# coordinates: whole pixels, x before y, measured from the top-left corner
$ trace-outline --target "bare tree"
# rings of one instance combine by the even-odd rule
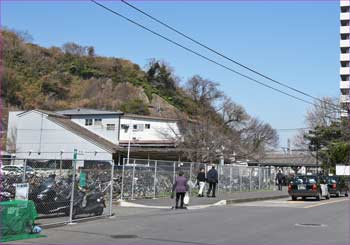
[[[242,147],[244,154],[251,156],[262,157],[267,149],[272,148],[277,146],[278,142],[278,136],[277,131],[268,124],[260,121],[256,118],[250,119],[245,128],[241,130],[241,141]]]
[[[330,126],[332,122],[338,118],[340,111],[340,107],[338,103],[337,99],[336,99],[329,97],[324,97],[319,101],[314,102],[315,105],[310,109],[307,112],[306,117],[306,121],[308,125],[310,128],[314,128],[318,126],[327,127],[325,126]]]
[[[187,81],[186,88],[186,90],[189,95],[194,101],[196,103],[197,103],[203,107],[207,107],[208,106],[212,107],[214,102],[219,99],[223,97],[223,93],[218,88],[218,83],[203,78],[198,75],[195,75]]]
[[[82,56],[86,55],[87,51],[87,47],[84,47],[77,44],[73,42],[67,42],[69,43],[65,43],[62,48],[64,52],[73,55]]]

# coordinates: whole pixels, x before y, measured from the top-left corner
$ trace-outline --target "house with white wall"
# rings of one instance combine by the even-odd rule
[[[181,138],[180,131],[177,119],[164,118],[152,116],[137,115],[131,114],[126,114],[121,117],[120,128],[120,138],[119,145],[124,146],[128,144],[130,138],[130,143],[132,146],[145,147],[175,147],[177,143]]]
[[[70,117],[55,113],[41,110],[31,110],[17,114],[15,122],[16,126],[16,146],[17,150],[16,154],[16,158],[37,159],[72,159],[74,150],[77,149],[80,154],[80,159],[89,160],[113,160],[118,149],[117,145],[72,121]],[[10,121],[8,125],[14,126],[14,123]]]
[[[123,112],[117,111],[110,111],[90,109],[80,108],[72,109],[68,110],[58,111],[56,113],[69,117],[73,122],[87,129],[113,143],[118,145],[119,137],[119,130],[121,117],[123,114]]]
[[[41,110],[34,110],[22,112],[10,112],[8,126],[8,139],[11,134],[15,134],[16,158],[47,159],[71,159],[73,155],[73,150],[77,149],[81,152],[80,159],[91,160],[115,160],[119,161],[127,155],[129,141],[130,143],[130,157],[165,159],[172,154],[172,158],[176,159],[178,154],[176,147],[181,137],[178,120],[158,117],[128,114],[124,114],[118,111],[107,111],[81,108],[75,109],[54,112],[50,112]]]

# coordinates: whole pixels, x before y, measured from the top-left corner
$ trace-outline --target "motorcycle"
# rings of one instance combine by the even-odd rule
[[[4,191],[6,192],[0,192],[0,202],[6,201],[10,201],[12,196],[11,193]]]
[[[90,191],[79,187],[77,195],[74,199],[73,213],[72,215],[74,219],[77,215],[84,214],[93,214],[97,216],[102,215],[105,207],[106,207],[105,201],[104,197],[103,192],[95,190]]]
[[[29,199],[33,200],[35,204],[38,213],[43,214],[62,213],[69,214],[70,208],[71,190],[69,185],[62,183],[57,185],[53,179],[48,179],[42,183],[39,187],[33,189],[29,195]]]

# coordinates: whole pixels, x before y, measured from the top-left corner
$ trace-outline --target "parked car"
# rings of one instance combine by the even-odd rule
[[[3,176],[4,175],[11,174],[23,174],[24,170],[24,166],[16,165],[6,165],[1,167]],[[34,169],[29,166],[26,166],[26,173],[29,174],[34,174]]]
[[[341,195],[349,196],[349,187],[344,177],[338,176],[328,176],[327,179],[328,189],[331,195],[336,195],[334,196],[338,197]]]
[[[298,197],[302,197],[304,201],[307,197],[314,197],[318,200],[321,200],[323,196],[327,199],[331,198],[330,197],[330,194],[328,190],[328,186],[325,177],[321,176],[311,175],[298,175],[292,180],[291,180],[288,186],[288,192],[292,199],[293,200],[297,200]]]

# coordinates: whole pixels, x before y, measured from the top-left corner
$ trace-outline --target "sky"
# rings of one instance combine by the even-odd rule
[[[317,97],[329,96],[339,97],[339,30],[340,26],[339,15],[340,9],[338,1],[318,2],[286,1],[247,2],[231,1],[142,1],[138,0],[130,3],[212,48],[217,50],[232,58],[277,80]],[[98,55],[128,59],[144,68],[151,58],[166,61],[174,70],[176,75],[184,82],[192,76],[197,74],[205,78],[219,83],[220,89],[235,102],[245,107],[248,113],[269,124],[278,131],[280,138],[280,147],[286,147],[288,138],[292,139],[296,131],[291,130],[285,131],[280,129],[302,128],[307,126],[305,120],[305,113],[311,106],[261,86],[189,53],[142,29],[110,13],[89,1],[41,1],[36,2],[24,1],[1,1],[1,25],[11,29],[30,32],[34,43],[46,47],[56,46],[60,47],[67,42],[75,42],[84,46],[94,46]],[[142,15],[119,1],[102,1],[102,3],[116,11],[176,41],[236,70],[277,88],[286,90],[270,82],[258,77],[194,44]],[[290,91],[286,92],[301,96]]]

